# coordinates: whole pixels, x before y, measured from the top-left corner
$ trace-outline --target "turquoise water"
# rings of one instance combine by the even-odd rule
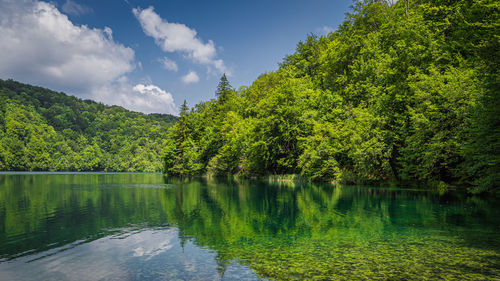
[[[184,180],[170,179],[158,174],[91,174],[1,173],[0,178],[0,280],[306,280],[351,280],[355,279],[408,280],[422,279],[475,280],[500,280],[500,211],[498,199],[470,197],[458,192],[443,193],[402,189],[359,187],[303,183],[233,182],[204,179]]]

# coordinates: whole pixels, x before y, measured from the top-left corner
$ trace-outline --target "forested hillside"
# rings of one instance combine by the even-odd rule
[[[237,174],[249,177],[273,174],[299,174],[310,179],[354,183],[393,181],[406,184],[445,187],[450,185],[470,187],[472,193],[498,189],[500,160],[499,83],[500,2],[491,0],[458,0],[454,1],[424,0],[390,2],[365,0],[356,2],[344,22],[335,32],[319,37],[312,35],[298,45],[295,53],[285,58],[277,71],[263,74],[249,87],[233,90],[225,76],[221,80],[214,99],[197,105],[190,110],[184,102],[179,123],[170,129],[164,152],[165,172],[176,175],[190,175],[206,173],[217,175]]]
[[[129,111],[119,106],[109,106],[89,100],[82,100],[75,97],[38,87],[19,83],[12,80],[0,81],[0,171],[161,171],[162,167],[160,153],[168,128],[176,121],[177,117],[160,114],[146,114]]]

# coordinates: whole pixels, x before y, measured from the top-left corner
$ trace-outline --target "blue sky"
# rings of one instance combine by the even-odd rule
[[[0,78],[5,79],[9,78],[46,87],[84,98],[89,98],[109,104],[117,104],[130,109],[144,112],[177,113],[177,108],[185,98],[190,106],[213,97],[221,74],[226,72],[233,87],[248,86],[262,73],[276,70],[283,57],[294,52],[296,44],[310,33],[323,34],[335,29],[342,22],[352,0],[207,1],[101,0],[60,0],[47,2],[31,0],[0,0],[0,33],[8,39],[0,41]]]

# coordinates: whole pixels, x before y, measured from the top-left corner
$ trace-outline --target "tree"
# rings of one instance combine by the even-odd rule
[[[225,103],[227,100],[229,95],[234,91],[227,78],[225,72],[222,77],[221,76],[215,95],[216,93],[216,99],[217,97],[219,103]]]

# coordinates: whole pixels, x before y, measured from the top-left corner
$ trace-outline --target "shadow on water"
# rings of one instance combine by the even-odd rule
[[[81,255],[83,250],[98,245],[109,245],[109,255],[131,249],[126,245],[136,245],[131,256],[144,258],[144,253],[149,253],[150,259],[144,259],[139,269],[128,260],[123,260],[120,265],[128,270],[125,279],[145,279],[143,269],[148,268],[157,273],[165,266],[167,253],[179,250],[179,256],[189,247],[194,256],[214,255],[215,264],[205,265],[216,269],[219,278],[228,279],[236,263],[250,269],[262,278],[281,279],[339,279],[355,276],[368,279],[379,278],[393,279],[436,278],[473,279],[500,276],[500,215],[496,200],[481,199],[456,192],[444,193],[401,189],[286,182],[236,181],[217,179],[170,179],[158,174],[0,174],[0,257],[4,264],[22,258],[43,262],[48,256]],[[185,262],[184,267],[190,269],[177,274],[186,277],[212,279],[213,275],[191,275],[200,264]],[[139,237],[143,236],[160,241],[146,250]],[[175,236],[166,245],[159,235]],[[163,256],[162,264],[154,262]],[[119,238],[128,243],[118,243]]]

